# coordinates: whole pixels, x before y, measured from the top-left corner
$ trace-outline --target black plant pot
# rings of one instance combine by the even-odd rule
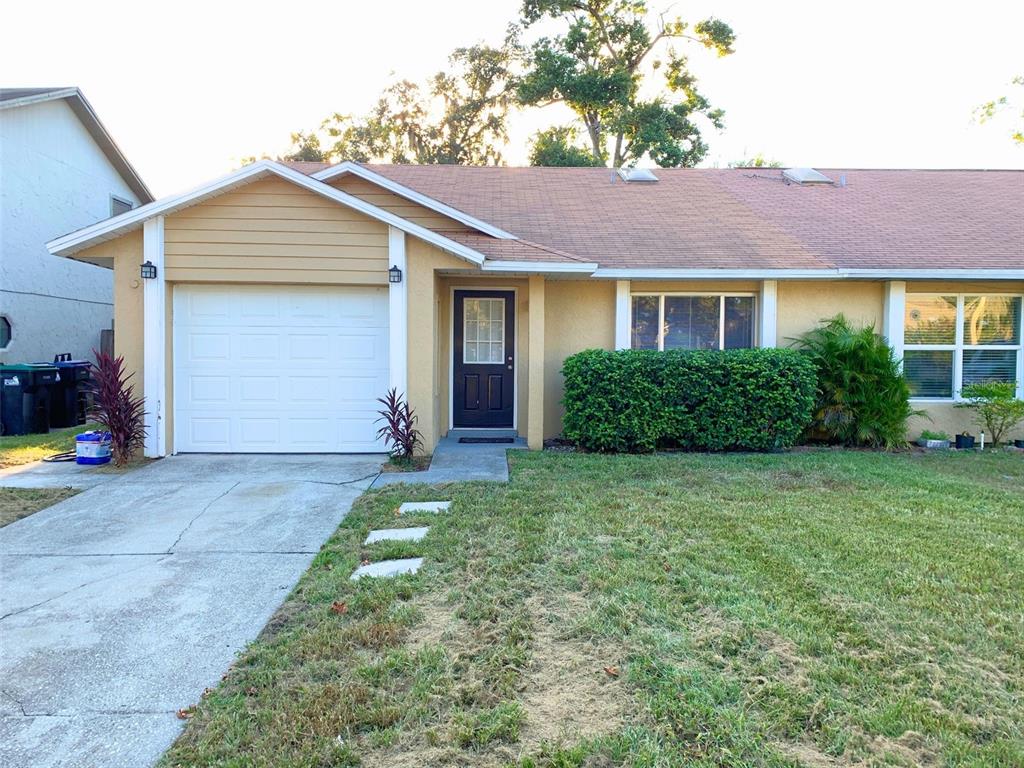
[[[956,435],[955,442],[955,447],[959,450],[973,449],[975,446],[975,437],[971,435]]]

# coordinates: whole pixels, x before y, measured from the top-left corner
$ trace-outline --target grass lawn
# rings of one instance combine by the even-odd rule
[[[364,495],[260,638],[243,654],[218,688],[206,694],[162,766],[667,766],[832,766],[837,765],[1024,766],[1024,459],[1021,455],[884,454],[822,450],[780,455],[624,457],[512,452],[512,483],[409,490],[390,488]],[[451,497],[449,515],[398,520],[398,525],[430,524],[432,530],[422,543],[361,546],[369,528],[393,526],[399,501]],[[426,556],[421,574],[392,581],[348,581],[361,558]]]
[[[64,488],[25,489],[19,488],[0,488],[0,528],[9,524],[55,504],[78,493],[76,489]]]
[[[34,434],[18,436],[0,436],[0,468],[25,464],[40,460],[46,456],[75,449],[75,436],[83,432],[93,429],[95,425],[82,425],[74,427],[61,429],[54,429],[45,434]]]

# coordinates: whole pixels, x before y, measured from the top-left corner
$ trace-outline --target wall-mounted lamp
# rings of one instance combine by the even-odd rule
[[[402,270],[397,266],[391,266],[388,273],[389,279],[389,283],[396,284],[402,282]]]
[[[157,267],[148,260],[140,266],[140,274],[143,279],[155,279],[157,276]]]

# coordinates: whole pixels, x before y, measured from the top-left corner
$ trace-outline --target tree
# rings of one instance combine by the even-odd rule
[[[320,144],[320,140],[316,133],[300,131],[291,135],[292,149],[283,156],[284,160],[296,161],[325,162],[325,157]]]
[[[605,164],[610,159],[614,166],[634,164],[646,154],[661,167],[693,166],[703,158],[708,150],[694,117],[701,115],[717,128],[722,128],[724,112],[713,107],[697,89],[697,80],[690,70],[687,58],[676,50],[674,41],[696,43],[723,56],[732,53],[735,36],[728,24],[713,18],[691,25],[678,18],[670,20],[660,17],[655,28],[649,27],[646,0],[524,0],[521,11],[524,28],[546,19],[567,24],[564,34],[541,38],[533,44],[526,72],[517,90],[520,101],[527,105],[566,104],[577,114],[585,126],[593,160]],[[658,74],[665,79],[654,97],[642,94],[645,79]]]
[[[481,45],[458,49],[450,56],[451,72],[438,72],[423,86],[404,79],[387,87],[371,112],[362,119],[336,113],[325,121],[320,128],[333,142],[321,151],[325,160],[379,161],[397,163],[485,165],[502,162],[501,148],[507,140],[507,117],[514,100],[513,65],[520,52],[514,36],[510,36],[500,48]],[[292,137],[309,138],[300,132]],[[312,149],[320,150],[318,139]]]
[[[595,159],[587,149],[578,145],[578,130],[572,126],[556,126],[536,133],[533,138],[529,160],[531,165],[560,167],[575,166],[600,166],[604,164],[601,160]]]
[[[1010,134],[1011,141],[1024,147],[1024,108],[1019,105],[1011,105],[1011,99],[1007,95],[980,105],[975,111],[975,116],[979,123],[983,124],[992,120],[1000,113],[1007,109],[1011,109],[1016,114],[1020,108],[1019,117],[1021,122],[1012,128]],[[1017,76],[1011,81],[1011,85],[1024,87],[1024,76]]]
[[[986,429],[993,444],[1000,443],[1004,435],[1024,421],[1024,400],[1016,399],[1016,382],[989,381],[970,384],[963,386],[961,394],[965,401],[956,405],[956,407],[976,410],[978,420]]]
[[[752,157],[731,162],[728,164],[730,168],[782,168],[783,164],[779,161],[774,159],[768,160],[761,152]]]

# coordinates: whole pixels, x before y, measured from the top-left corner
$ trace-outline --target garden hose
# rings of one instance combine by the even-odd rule
[[[76,451],[68,451],[51,455],[43,458],[42,461],[47,463],[66,462],[76,461]]]

